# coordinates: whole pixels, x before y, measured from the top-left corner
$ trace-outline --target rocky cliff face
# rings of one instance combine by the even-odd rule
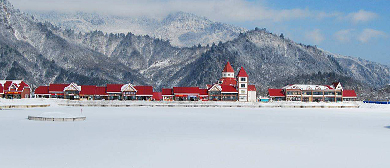
[[[330,83],[334,81],[341,81],[348,88],[356,89],[363,95],[368,95],[369,88],[379,88],[390,83],[390,68],[384,65],[360,59],[338,55],[308,45],[298,44],[292,41],[268,32],[264,29],[258,29],[242,33],[232,40],[208,46],[180,47],[173,46],[167,41],[145,36],[135,35],[131,33],[123,34],[109,34],[97,31],[82,33],[62,29],[47,22],[43,23],[37,21],[31,17],[13,8],[8,2],[1,4],[0,15],[0,65],[1,69],[0,78],[22,78],[35,85],[39,85],[51,83],[74,82],[85,84],[123,83],[130,82],[138,85],[142,84],[153,85],[157,91],[163,87],[184,86],[205,86],[205,84],[213,83],[219,78],[226,61],[230,61],[237,72],[242,65],[250,76],[249,83],[255,83],[260,93],[264,95],[268,87],[280,87],[287,84],[296,83]]]

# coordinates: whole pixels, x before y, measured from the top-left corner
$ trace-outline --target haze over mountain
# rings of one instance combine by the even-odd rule
[[[165,40],[169,40],[172,45],[182,47],[189,47],[200,44],[205,45],[219,42],[220,41],[224,42],[236,38],[239,34],[247,31],[245,29],[222,23],[212,21],[204,17],[200,17],[193,14],[181,12],[173,13],[162,19],[153,18],[144,16],[135,17],[127,16],[121,16],[104,14],[77,12],[72,12],[68,13],[51,11],[29,11],[28,13],[32,15],[37,19],[41,21],[47,21],[55,25],[65,29],[71,29],[80,32],[88,32],[98,30],[108,33],[126,33],[131,32],[136,35],[148,35],[155,38],[159,38]]]
[[[82,33],[72,30],[64,30],[48,22],[44,23],[38,21],[33,17],[13,8],[9,2],[5,1],[1,4],[0,13],[0,65],[1,71],[0,78],[22,78],[36,86],[55,82],[60,83],[75,82],[81,84],[125,83],[130,82],[138,85],[142,84],[153,85],[157,91],[163,87],[184,86],[204,86],[215,81],[219,78],[226,61],[230,61],[236,71],[243,65],[250,77],[249,82],[255,84],[260,92],[264,95],[268,87],[280,87],[289,83],[330,83],[334,81],[340,81],[348,88],[356,88],[363,96],[368,94],[370,88],[380,88],[390,83],[390,70],[389,66],[361,59],[333,54],[313,46],[300,44],[281,36],[270,33],[264,29],[256,29],[241,34],[229,41],[210,46],[178,47],[173,46],[167,41],[147,36],[139,36],[131,33],[121,34],[108,34],[101,31]],[[169,30],[163,33],[169,34]]]

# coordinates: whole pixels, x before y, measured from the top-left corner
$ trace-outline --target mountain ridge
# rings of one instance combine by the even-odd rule
[[[357,58],[338,55],[331,53],[313,46],[300,44],[288,39],[257,28],[241,34],[232,40],[208,46],[177,47],[171,45],[169,41],[153,38],[148,35],[135,35],[131,33],[105,33],[98,31],[79,33],[72,30],[65,30],[48,22],[38,22],[34,18],[10,7],[2,4],[0,11],[0,66],[3,70],[0,74],[1,78],[24,76],[26,81],[36,86],[51,83],[66,83],[75,82],[81,84],[131,83],[138,85],[152,85],[157,90],[165,87],[182,86],[199,86],[203,87],[207,84],[214,83],[219,78],[226,61],[230,61],[237,72],[239,67],[244,66],[249,76],[249,81],[256,85],[261,95],[265,95],[268,87],[279,87],[291,81],[317,82],[326,84],[338,80],[344,83],[346,87],[356,89],[362,96],[367,95],[371,88],[380,88],[390,83],[390,70],[389,66]]]

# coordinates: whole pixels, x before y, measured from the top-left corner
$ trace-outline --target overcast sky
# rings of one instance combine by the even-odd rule
[[[386,0],[372,0],[368,1],[364,0],[330,0],[326,1],[298,0],[291,0],[287,1],[281,0],[201,0],[198,1],[190,0],[82,0],[9,0],[15,7],[22,10],[49,11],[53,10],[66,11],[79,11],[105,13],[120,15],[125,15],[138,16],[145,15],[153,17],[162,17],[172,12],[182,11],[196,14],[213,20],[232,24],[250,29],[255,27],[266,28],[270,31],[277,34],[284,33],[285,37],[292,39],[297,42],[314,45],[334,53],[359,57],[390,65],[390,13],[388,9],[390,5],[390,1]]]

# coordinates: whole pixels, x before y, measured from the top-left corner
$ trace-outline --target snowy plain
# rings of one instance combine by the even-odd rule
[[[42,168],[51,167],[82,168],[132,167],[149,168],[162,167],[177,168],[207,167],[218,168],[243,167],[247,168],[268,167],[332,168],[339,167],[364,168],[368,167],[383,168],[390,168],[390,105],[368,105],[352,109],[242,108],[190,108],[168,107],[72,107],[53,105],[47,108],[15,109],[0,110],[0,167],[23,167]],[[57,112],[73,114],[81,114],[81,108],[83,115],[87,117],[86,121],[72,122],[55,122],[33,121],[27,120],[27,115],[37,115],[47,112]]]

